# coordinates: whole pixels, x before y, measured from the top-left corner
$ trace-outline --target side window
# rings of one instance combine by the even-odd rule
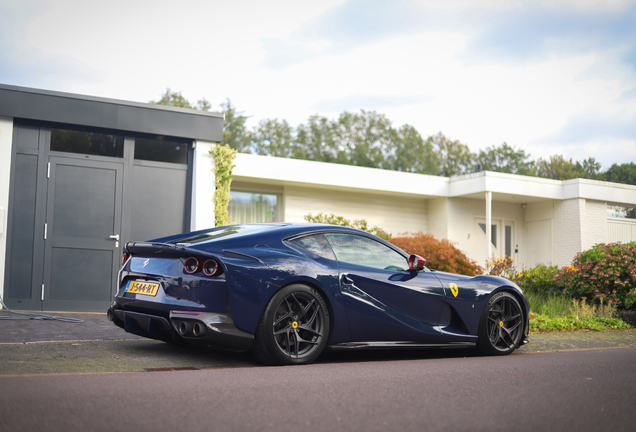
[[[324,234],[317,234],[303,237],[291,240],[291,242],[311,252],[324,258],[335,260],[336,258],[333,251],[331,247],[325,238]]]
[[[331,233],[325,235],[332,247],[337,259],[343,262],[374,268],[401,271],[407,270],[408,266],[407,259],[397,252],[381,243],[365,237],[356,235]]]

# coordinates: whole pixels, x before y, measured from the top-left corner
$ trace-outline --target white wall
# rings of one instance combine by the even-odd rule
[[[525,228],[524,232],[526,240],[524,249],[526,257],[522,260],[527,268],[531,268],[541,264],[546,265],[552,265],[553,257],[553,233],[554,203],[551,199],[539,202],[527,203],[525,211]]]
[[[442,198],[435,198],[427,201],[427,221],[428,228],[427,232],[431,234],[438,239],[448,238],[449,232],[449,219],[448,214],[449,202],[449,198],[444,197]]]
[[[554,202],[553,239],[553,258],[552,263],[560,267],[565,266],[570,264],[577,253],[583,250],[582,239],[582,230],[585,224],[585,214],[586,200],[577,198]]]
[[[4,273],[5,267],[7,242],[8,206],[9,200],[11,161],[13,122],[13,118],[0,117],[0,293],[4,298]]]
[[[448,236],[439,238],[447,238],[456,243],[457,247],[464,252],[472,259],[476,260],[480,266],[484,266],[487,258],[487,241],[484,233],[477,223],[478,219],[485,219],[486,209],[484,200],[460,198],[449,198],[448,203]],[[502,257],[505,253],[504,244],[504,226],[511,223],[514,228],[512,247],[513,258],[520,262],[525,260],[525,232],[523,228],[525,223],[524,212],[521,204],[498,202],[492,202],[492,219],[494,224],[497,220],[501,222],[497,235],[498,241],[498,251],[492,253]],[[519,245],[519,254],[514,253],[515,245]]]
[[[586,250],[599,243],[607,243],[607,206],[605,202],[589,200],[585,200],[585,211],[584,216],[582,219],[582,240],[581,244],[582,250]]]
[[[636,220],[631,219],[611,218],[607,218],[607,242],[618,242],[627,243],[632,241],[636,241]]]
[[[215,227],[214,206],[215,179],[214,168],[214,157],[210,154],[210,150],[214,147],[214,143],[202,141],[197,141],[195,145],[193,169],[192,207],[191,230],[198,230]]]
[[[408,231],[422,231],[427,232],[427,208],[425,199],[417,197],[404,197],[328,190],[290,186],[286,186],[284,194],[284,222],[306,222],[303,218],[307,213],[316,214],[321,213],[338,215],[350,219],[366,219],[371,226],[377,226],[394,235]]]

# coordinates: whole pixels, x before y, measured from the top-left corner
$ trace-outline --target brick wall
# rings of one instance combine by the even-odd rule
[[[552,264],[560,266],[569,265],[576,254],[582,250],[582,229],[585,225],[585,210],[586,204],[585,199],[571,199],[567,200],[554,202],[553,239],[553,257]]]

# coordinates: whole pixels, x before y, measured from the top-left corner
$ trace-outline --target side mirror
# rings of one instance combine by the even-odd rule
[[[408,262],[409,266],[409,269],[413,271],[418,271],[424,269],[427,260],[418,255],[412,254],[409,258]]]

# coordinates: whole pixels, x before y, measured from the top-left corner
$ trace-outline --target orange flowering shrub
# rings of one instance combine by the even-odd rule
[[[469,258],[450,241],[447,239],[437,240],[430,234],[426,234],[420,231],[413,233],[403,233],[389,240],[393,244],[410,254],[416,254],[421,256],[427,260],[427,267],[431,269],[467,275],[471,276],[483,274],[484,270],[477,262]]]

